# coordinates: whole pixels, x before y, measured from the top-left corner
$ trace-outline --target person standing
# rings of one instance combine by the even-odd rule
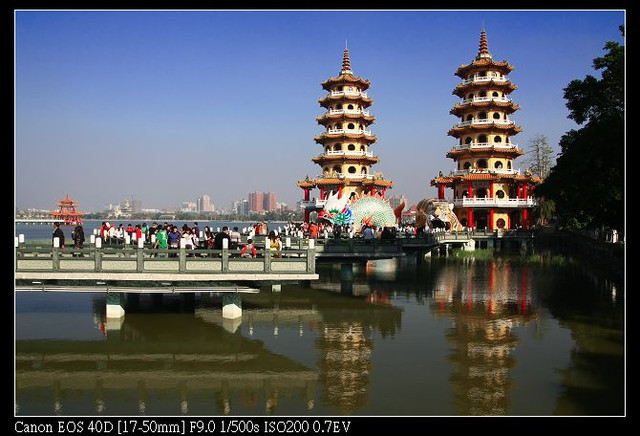
[[[65,242],[65,238],[64,233],[60,227],[60,225],[58,222],[54,222],[54,229],[52,237],[52,242],[53,244],[53,239],[57,237],[59,238],[59,246],[60,248],[64,248]]]
[[[374,228],[368,225],[364,225],[363,229],[362,230],[363,236],[365,243],[369,244],[370,243],[375,239],[375,233]]]
[[[317,239],[318,237],[318,225],[314,222],[312,221],[309,225],[309,238],[312,239]]]
[[[214,245],[214,249],[219,250],[223,249],[223,239],[227,239],[230,243],[230,238],[229,231],[227,226],[223,226],[222,232],[216,234],[215,236]]]
[[[72,234],[72,238],[74,242],[74,246],[72,247],[82,249],[85,238],[83,229],[81,225],[77,225],[74,230]]]
[[[159,227],[156,233],[156,240],[154,244],[154,249],[158,249],[163,251],[163,253],[157,255],[157,257],[167,257],[166,251],[168,250],[168,235],[166,231],[163,227]]]
[[[77,225],[74,230],[72,234],[72,238],[74,242],[73,248],[77,249],[81,249],[83,248],[83,244],[85,240],[84,231],[81,225]],[[73,256],[76,257],[83,257],[83,253],[74,253]]]
[[[230,249],[236,249],[238,248],[241,241],[241,235],[239,231],[238,227],[233,227],[233,229],[230,233]]]
[[[143,223],[141,227],[141,233],[144,238],[145,242],[151,241],[150,240],[150,236],[148,233],[149,228],[148,227],[146,223]]]

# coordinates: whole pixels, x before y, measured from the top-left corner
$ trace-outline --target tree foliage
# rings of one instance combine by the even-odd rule
[[[537,194],[554,201],[558,216],[564,224],[574,228],[611,227],[621,230],[624,226],[624,153],[625,149],[624,124],[624,46],[614,42],[607,42],[604,48],[607,54],[594,60],[593,67],[602,71],[600,80],[588,74],[583,80],[572,80],[564,90],[564,97],[567,101],[566,105],[570,112],[568,117],[583,127],[566,132],[560,140],[561,151],[555,165],[548,176],[536,190]]]
[[[552,147],[548,144],[548,140],[546,136],[540,134],[536,135],[530,140],[527,152],[527,160],[526,162],[532,172],[539,177],[543,179],[547,176],[554,162],[553,154],[554,152]]]

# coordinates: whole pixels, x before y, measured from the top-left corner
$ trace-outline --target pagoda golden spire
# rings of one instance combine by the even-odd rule
[[[488,49],[488,44],[485,30],[483,29],[480,36],[479,51],[477,58],[477,59],[486,58],[491,58],[491,56]]]

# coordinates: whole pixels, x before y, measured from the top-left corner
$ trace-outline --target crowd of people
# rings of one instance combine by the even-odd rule
[[[260,222],[240,230],[237,226],[230,229],[226,226],[214,230],[207,225],[201,231],[198,222],[194,222],[192,226],[185,224],[181,227],[167,222],[160,224],[154,221],[149,227],[146,223],[138,224],[116,224],[103,221],[95,236],[100,238],[104,245],[118,245],[137,244],[140,240],[156,249],[176,249],[183,247],[189,250],[202,249],[214,249],[219,250],[225,247],[235,251],[240,251],[240,255],[246,257],[256,257],[256,250],[253,242],[259,236],[264,236],[268,250],[279,252],[283,249],[282,236],[316,239],[321,238],[348,238],[357,237],[353,226],[341,225],[333,225],[324,219],[307,223],[290,221],[277,229],[269,229],[268,223]],[[361,237],[367,242],[377,239],[391,239],[401,236],[407,237],[418,236],[424,230],[411,225],[379,228],[363,225],[360,231]],[[72,232],[73,248],[83,248],[86,239],[82,225],[77,225]],[[65,236],[58,223],[54,223],[53,239],[57,237],[61,248],[65,247]],[[243,236],[247,236],[247,243],[242,243]]]

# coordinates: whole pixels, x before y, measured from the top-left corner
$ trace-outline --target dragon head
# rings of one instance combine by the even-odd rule
[[[351,211],[349,207],[347,199],[332,191],[327,198],[323,209],[318,212],[318,217],[328,220],[333,224],[342,225],[351,223]]]

